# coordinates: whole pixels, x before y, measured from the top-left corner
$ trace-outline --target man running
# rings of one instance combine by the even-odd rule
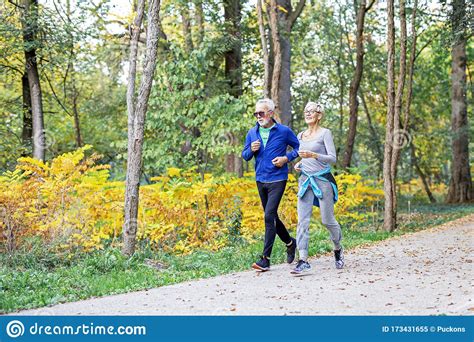
[[[246,137],[245,146],[242,152],[242,156],[247,162],[255,156],[256,183],[264,211],[265,223],[265,234],[263,254],[260,259],[251,266],[255,269],[261,271],[267,271],[270,267],[270,259],[276,234],[287,246],[287,262],[291,264],[295,258],[296,240],[292,238],[277,213],[280,202],[285,190],[288,177],[288,168],[287,164],[298,157],[299,141],[290,128],[275,121],[273,117],[275,108],[274,102],[270,99],[257,100],[254,116],[258,119],[256,125],[249,130]],[[288,145],[294,149],[290,152],[286,152]]]

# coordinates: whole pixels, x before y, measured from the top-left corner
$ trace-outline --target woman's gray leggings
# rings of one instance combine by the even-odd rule
[[[298,213],[297,244],[300,259],[306,260],[308,256],[309,234],[310,219],[311,219],[313,207],[314,193],[309,186],[305,194],[302,198],[298,197],[297,209]],[[322,222],[329,231],[336,250],[341,248],[340,242],[342,238],[342,232],[339,224],[335,218],[334,211],[333,190],[330,183],[316,179],[316,181],[323,194],[323,198],[319,200]],[[301,186],[302,180],[300,176],[299,182],[299,186]]]

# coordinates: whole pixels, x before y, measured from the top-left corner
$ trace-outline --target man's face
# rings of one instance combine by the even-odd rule
[[[259,104],[256,105],[255,115],[260,126],[265,126],[269,124],[271,120],[273,112],[269,111],[268,112],[268,108],[265,105]]]

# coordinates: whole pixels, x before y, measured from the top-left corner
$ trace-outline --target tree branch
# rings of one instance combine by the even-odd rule
[[[431,44],[434,40],[436,38],[440,35],[441,31],[438,31],[428,42],[424,44],[421,48],[416,54],[414,60],[416,60],[423,50]]]
[[[52,92],[53,96],[57,102],[64,111],[64,112],[70,116],[72,116],[67,109],[60,100],[57,95],[55,91],[49,78],[45,72],[44,75]]]
[[[13,5],[18,8],[25,9],[25,7],[16,3],[12,0],[9,0],[7,1]]]
[[[0,64],[0,68],[1,67],[5,68],[10,69],[17,72],[21,74],[23,74],[23,72],[19,69],[13,66],[2,64]]]
[[[369,5],[365,8],[365,11],[368,12],[375,3],[377,0],[372,0]]]
[[[292,11],[289,17],[289,23],[290,29],[291,29],[296,21],[297,18],[299,17],[305,6],[306,1],[304,0],[300,0],[297,5],[294,11]]]

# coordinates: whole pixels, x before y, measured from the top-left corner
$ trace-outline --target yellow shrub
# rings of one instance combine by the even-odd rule
[[[40,236],[47,242],[59,240],[58,248],[81,248],[87,250],[103,248],[104,243],[120,243],[123,220],[124,182],[109,181],[108,165],[95,165],[96,154],[86,158],[83,153],[91,147],[86,146],[76,151],[59,156],[49,163],[43,163],[31,158],[21,158],[16,171],[4,174],[0,179],[0,207],[2,211],[0,224],[5,236],[12,231],[19,244],[24,236]],[[206,174],[203,179],[193,170],[187,171],[169,167],[166,175],[152,178],[155,183],[140,187],[140,205],[138,219],[137,239],[147,241],[157,248],[176,253],[188,253],[200,248],[216,250],[238,239],[250,241],[263,235],[264,231],[263,212],[253,173],[247,173],[244,178]],[[340,224],[369,219],[367,208],[382,198],[383,192],[357,175],[341,174],[336,177],[340,190],[339,200],[336,206],[336,214]],[[290,229],[295,229],[297,224],[297,179],[290,173],[286,192],[280,208],[281,218]]]
[[[403,183],[399,182],[397,185],[397,188],[400,194],[406,196],[411,196],[428,199],[421,179],[417,178],[418,179],[414,179],[407,183]],[[443,183],[432,183],[428,186],[433,195],[438,196],[443,196],[448,192],[448,187]]]

